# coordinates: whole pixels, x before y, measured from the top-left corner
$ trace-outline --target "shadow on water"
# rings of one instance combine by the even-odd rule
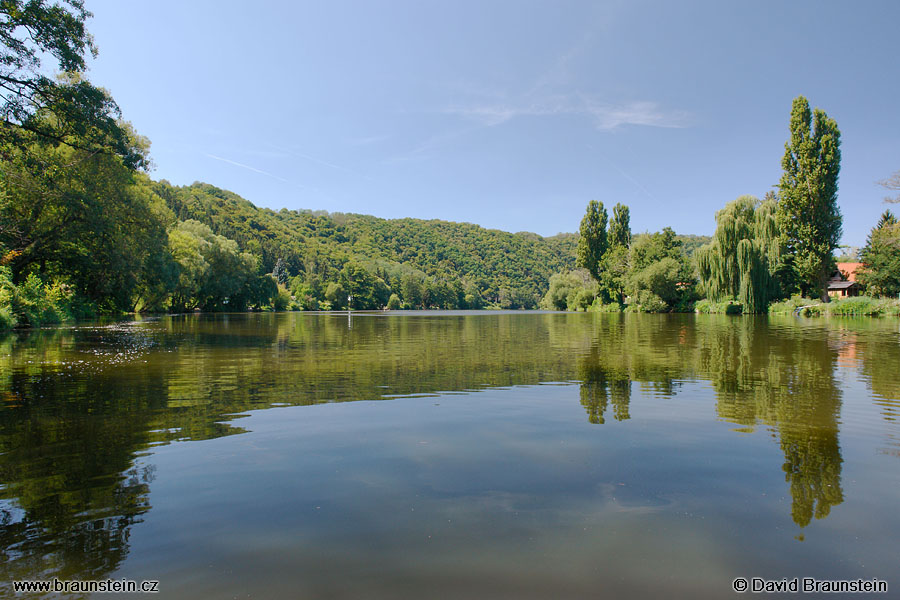
[[[837,369],[850,368],[870,390],[884,420],[896,423],[900,401],[897,367],[900,350],[896,321],[806,321],[797,319],[629,315],[506,314],[446,315],[423,313],[412,315],[341,315],[265,314],[171,316],[158,320],[8,334],[0,340],[0,531],[4,581],[26,578],[100,579],[115,571],[128,554],[129,529],[149,508],[153,468],[140,460],[153,447],[178,441],[210,439],[244,432],[234,421],[249,409],[377,399],[557,382],[578,383],[587,421],[599,425],[631,420],[631,403],[646,397],[676,398],[687,382],[708,382],[715,394],[714,415],[746,432],[762,426],[774,432],[784,457],[782,468],[791,494],[793,520],[803,528],[843,501],[839,431],[843,392]],[[898,437],[891,432],[884,452],[898,455]]]

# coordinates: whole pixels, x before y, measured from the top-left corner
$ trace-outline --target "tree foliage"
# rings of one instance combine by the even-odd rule
[[[900,296],[900,223],[888,209],[881,217],[878,224],[870,233],[862,253],[863,268],[859,273],[859,281],[867,287],[868,293],[878,296]]]
[[[671,228],[667,227],[660,232],[636,236],[629,253],[630,270],[626,280],[626,293],[630,296],[632,308],[649,312],[660,312],[666,310],[687,310],[695,298],[695,277],[691,265],[684,252],[683,245]]]
[[[4,116],[0,133],[0,152],[6,153],[12,147],[34,142],[65,145],[87,151],[116,154],[130,167],[147,167],[146,153],[136,152],[130,141],[130,131],[119,122],[121,114],[117,105],[105,90],[95,87],[80,75],[85,71],[85,53],[96,55],[97,51],[84,23],[91,15],[84,7],[83,0],[3,0],[0,5],[0,108]],[[63,75],[56,79],[49,77],[42,68],[42,60],[50,59]]]
[[[572,311],[584,310],[592,304],[597,292],[597,284],[587,270],[579,269],[563,273],[557,273],[550,278],[549,289],[541,301],[541,308],[548,310]]]
[[[397,293],[407,307],[479,308],[484,302],[506,308],[535,308],[553,272],[574,268],[575,235],[567,234],[545,238],[531,233],[510,233],[482,228],[476,225],[435,220],[401,219],[382,219],[369,215],[262,209],[235,194],[208,184],[175,187],[163,181],[156,184],[156,190],[179,219],[193,219],[205,223],[216,233],[236,241],[241,249],[261,257],[261,269],[270,273],[280,259],[291,277],[299,277],[324,301],[315,283],[338,282],[345,265],[352,262],[391,290],[382,301],[370,294],[356,295],[364,303],[354,308],[382,308],[392,293]],[[457,282],[464,292],[462,299],[457,299],[456,288],[447,293],[446,286],[455,287]],[[418,287],[408,283],[409,278],[416,278]]]
[[[826,300],[825,284],[834,267],[833,251],[839,247],[842,229],[842,218],[837,202],[838,180],[840,168],[840,132],[836,122],[820,109],[811,110],[806,98],[800,95],[793,102],[790,124],[790,138],[785,145],[785,152],[782,162],[783,172],[779,185],[777,219],[783,248],[782,255],[783,262],[782,277],[788,291],[796,289],[805,295],[818,292]]]
[[[613,217],[609,224],[608,242],[610,247],[621,246],[626,248],[631,245],[632,235],[630,225],[630,211],[628,206],[617,203],[613,209]]]
[[[3,177],[0,183],[0,247],[4,248],[3,262],[11,268],[14,282],[20,283],[31,273],[50,279],[67,280],[78,294],[109,309],[130,310],[134,305],[134,293],[141,281],[148,282],[160,276],[165,268],[160,259],[166,244],[165,227],[174,219],[165,205],[153,192],[146,176],[129,168],[120,157],[87,151],[67,146],[31,143],[10,149],[0,166]]]
[[[191,310],[198,307],[208,311],[243,310],[248,306],[259,306],[268,304],[277,294],[277,284],[271,276],[259,274],[258,261],[252,254],[240,251],[236,242],[215,234],[208,226],[196,221],[190,220],[180,223],[169,232],[169,248],[178,268],[178,281],[172,295],[172,307],[177,310]]]
[[[626,281],[629,269],[628,254],[632,241],[632,235],[630,227],[630,211],[628,207],[617,203],[613,209],[613,217],[609,226],[608,247],[601,260],[600,267],[600,289],[601,299],[605,302],[614,301],[620,305],[624,305]]]
[[[706,297],[715,302],[734,299],[742,304],[744,312],[751,313],[765,312],[770,301],[777,297],[779,289],[776,274],[780,254],[777,225],[775,216],[776,206],[773,200],[762,202],[752,196],[741,196],[716,213],[717,228],[712,242],[700,248],[695,255],[702,289]]]
[[[607,225],[608,215],[602,203],[592,199],[588,205],[580,226],[579,232],[580,236],[578,241],[576,263],[578,267],[586,269],[596,281],[600,281],[600,262],[607,248],[608,243],[607,234]]]

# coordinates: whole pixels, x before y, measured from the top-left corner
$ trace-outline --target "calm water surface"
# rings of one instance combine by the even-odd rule
[[[11,579],[159,579],[161,598],[731,598],[734,577],[873,579],[888,581],[893,598],[900,590],[900,329],[898,320],[819,320],[679,315],[492,313],[378,314],[272,314],[185,316],[11,334],[0,339],[0,596],[11,596]]]

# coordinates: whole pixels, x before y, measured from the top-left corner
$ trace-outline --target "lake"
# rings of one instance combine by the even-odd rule
[[[185,315],[10,333],[0,339],[0,532],[3,550],[0,595],[12,596],[11,580],[159,580],[159,598],[730,598],[734,578],[880,580],[900,591],[897,544],[900,522],[900,320],[487,312]]]

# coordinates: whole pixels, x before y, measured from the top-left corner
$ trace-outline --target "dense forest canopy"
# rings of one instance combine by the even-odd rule
[[[304,283],[336,281],[347,262],[354,262],[382,278],[392,291],[403,297],[401,285],[391,285],[391,280],[401,280],[404,273],[413,273],[421,279],[458,283],[465,289],[480,294],[485,302],[498,304],[506,308],[534,307],[545,290],[551,273],[574,266],[577,236],[568,233],[546,238],[531,233],[510,233],[465,223],[405,218],[391,220],[365,215],[305,210],[271,210],[257,207],[234,193],[201,182],[179,188],[164,181],[156,184],[156,190],[179,220],[195,220],[207,225],[217,234],[236,241],[243,251],[252,253],[260,258],[262,272],[274,272],[277,262],[282,261],[290,278],[300,277]],[[385,303],[359,307],[380,309]]]

